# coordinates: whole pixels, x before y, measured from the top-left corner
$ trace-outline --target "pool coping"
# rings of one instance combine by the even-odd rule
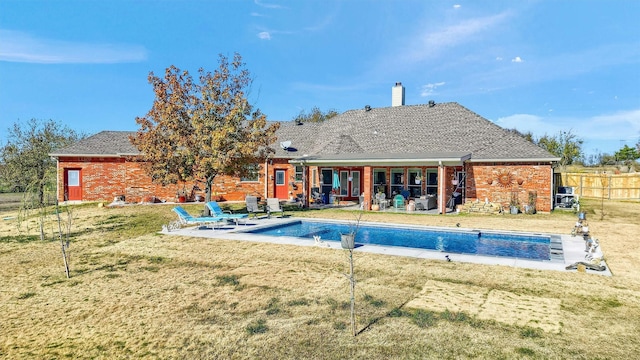
[[[585,260],[585,243],[582,237],[574,237],[570,235],[536,232],[510,231],[502,230],[440,227],[417,225],[370,222],[359,222],[363,225],[384,226],[401,226],[407,228],[444,231],[494,232],[518,235],[551,236],[552,260],[535,260],[520,258],[455,253],[424,249],[366,244],[359,244],[353,251],[395,256],[400,256],[447,261],[446,254],[452,262],[458,262],[507,266],[540,270],[552,270],[570,272],[577,272],[576,268],[568,271],[566,267]],[[229,240],[246,241],[303,246],[319,246],[332,249],[343,250],[339,241],[322,241],[317,244],[315,240],[295,237],[276,237],[249,233],[246,231],[301,221],[333,222],[353,225],[355,221],[318,218],[297,218],[293,217],[279,218],[272,217],[247,220],[245,224],[235,225],[225,225],[215,228],[194,226],[171,231],[164,230],[160,233],[168,235],[178,235]],[[587,273],[612,276],[608,266],[605,271],[586,269]],[[606,265],[603,259],[601,264]]]

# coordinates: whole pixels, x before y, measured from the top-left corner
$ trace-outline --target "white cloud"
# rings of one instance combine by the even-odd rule
[[[525,60],[522,60],[522,58],[518,56],[517,56],[511,60],[511,62],[520,63],[521,63]]]
[[[613,153],[621,147],[620,142],[632,146],[640,139],[640,109],[626,111],[620,111],[615,113],[598,115],[585,118],[557,117],[543,117],[527,114],[516,114],[498,119],[494,122],[502,127],[508,129],[516,129],[522,132],[530,132],[536,137],[547,135],[555,135],[562,131],[569,131],[584,140],[583,151],[588,152],[596,149],[608,153]]]
[[[585,136],[615,140],[628,140],[637,139],[640,135],[640,109],[626,111],[620,111],[615,113],[595,116],[587,119],[583,125],[584,127]]]
[[[496,61],[501,61],[504,59],[502,57],[498,56],[497,58],[496,56]]]
[[[38,38],[19,31],[0,30],[0,61],[30,63],[54,64],[71,63],[88,63],[99,64],[140,62],[147,60],[147,52],[144,47],[135,45],[117,44],[104,44],[84,43]]]
[[[454,7],[453,8],[457,9],[462,7],[461,6],[460,4],[456,4],[452,6]]]
[[[265,40],[271,40],[271,36],[269,32],[265,31],[258,33],[257,35],[260,39]]]
[[[510,17],[510,12],[503,12],[492,16],[468,19],[457,24],[453,25],[447,26],[437,31],[428,31],[418,35],[416,39],[412,41],[412,49],[414,50],[407,54],[408,59],[415,62],[434,57],[438,55],[443,49],[450,48],[469,41],[479,34],[485,32],[503,22]]]
[[[547,118],[543,118],[539,116],[527,114],[516,114],[497,119],[496,123],[502,127],[508,129],[516,129],[523,133],[530,132],[537,136],[541,136],[545,134],[552,135],[564,129],[562,126],[558,126],[558,123]]]
[[[436,89],[441,86],[445,85],[445,82],[439,82],[437,83],[433,83],[427,84],[422,86],[420,96],[422,97],[426,97],[431,95],[436,94]]]
[[[280,9],[285,8],[281,5],[275,4],[271,3],[271,4],[264,3],[258,0],[255,0],[254,3],[259,6],[265,8],[276,9]]]

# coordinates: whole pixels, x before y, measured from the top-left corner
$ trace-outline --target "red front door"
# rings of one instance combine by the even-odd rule
[[[276,169],[274,175],[275,197],[279,199],[288,199],[288,188],[286,180],[287,176],[286,175],[287,171],[283,169]]]
[[[78,169],[65,169],[64,186],[65,200],[82,200],[81,171]]]

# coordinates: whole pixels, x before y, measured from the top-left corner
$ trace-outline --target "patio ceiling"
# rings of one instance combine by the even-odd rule
[[[368,154],[364,153],[358,154],[345,154],[309,155],[304,156],[288,161],[293,164],[307,166],[417,166],[460,165],[471,158],[471,154],[467,152],[426,152],[424,153],[398,153],[376,154]]]

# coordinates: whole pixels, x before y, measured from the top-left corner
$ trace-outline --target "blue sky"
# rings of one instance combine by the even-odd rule
[[[146,115],[154,98],[146,77],[151,70],[159,75],[171,64],[195,74],[200,67],[213,71],[218,65],[218,54],[240,53],[255,80],[248,98],[272,120],[288,120],[314,107],[344,111],[366,106],[385,107],[391,104],[391,86],[400,81],[406,88],[406,104],[455,101],[503,127],[533,132],[537,136],[570,130],[585,141],[583,149],[587,154],[598,152],[613,153],[624,145],[635,146],[640,134],[640,0],[490,1],[436,1],[414,0],[392,1],[280,1],[276,0],[242,1],[88,1],[52,1],[0,0],[0,145],[6,141],[7,130],[14,122],[32,119],[52,119],[89,135],[104,130],[137,130],[136,117]]]

